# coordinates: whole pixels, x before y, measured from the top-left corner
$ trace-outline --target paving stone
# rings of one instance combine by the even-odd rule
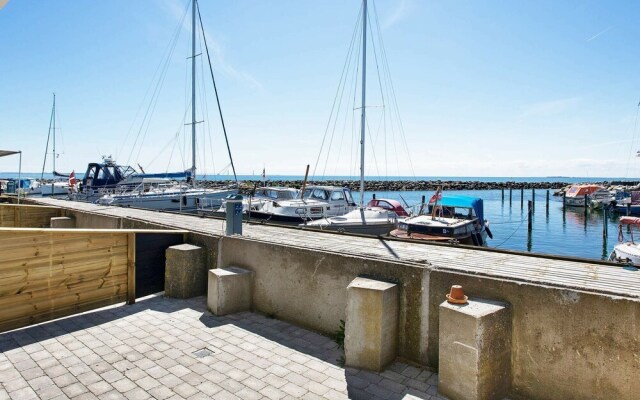
[[[110,391],[105,393],[98,396],[99,400],[120,400],[125,399],[127,398],[123,394],[116,390],[112,390]]]
[[[198,392],[196,388],[185,382],[181,384],[176,386],[173,390],[173,391],[184,398],[188,398]]]
[[[125,397],[130,400],[143,400],[147,399],[152,398],[146,391],[138,387],[135,388],[125,393],[124,392]]]
[[[151,389],[160,385],[160,382],[159,382],[155,379],[149,376],[146,376],[143,378],[135,381],[138,386],[147,391]]]
[[[283,399],[286,395],[286,393],[272,386],[267,386],[265,387],[259,391],[259,393],[268,398],[274,400]]]
[[[212,396],[224,389],[212,382],[208,381],[204,381],[204,382],[197,386],[196,388],[203,393],[209,396]]]
[[[65,394],[71,398],[75,397],[79,395],[88,391],[88,390],[85,386],[80,383],[74,383],[72,384],[67,386],[63,388],[62,389]]]
[[[280,388],[280,390],[296,398],[301,398],[308,390],[304,388],[290,382],[287,383]]]
[[[149,394],[155,399],[160,400],[164,400],[174,395],[175,393],[170,389],[163,386],[158,386],[148,391]]]
[[[113,389],[113,388],[110,384],[103,380],[98,381],[87,386],[87,387],[91,392],[97,396],[98,396],[109,391]]]
[[[102,380],[102,378],[96,373],[92,371],[79,375],[77,378],[83,385],[87,386],[94,383]]]
[[[53,379],[54,382],[57,387],[62,388],[63,388],[74,383],[78,382],[77,378],[70,373],[69,374],[68,372],[54,378]]]
[[[23,400],[36,399],[38,398],[38,396],[34,390],[30,387],[26,387],[10,392],[9,393],[10,398]]]
[[[121,393],[125,393],[137,387],[137,386],[134,382],[127,378],[123,378],[119,380],[112,383],[112,385],[114,389]]]
[[[258,400],[263,398],[263,396],[258,392],[249,388],[246,387],[235,393],[235,397],[236,396],[241,399],[246,400]]]

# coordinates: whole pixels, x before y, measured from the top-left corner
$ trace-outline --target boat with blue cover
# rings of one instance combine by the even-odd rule
[[[488,223],[484,218],[483,200],[481,198],[458,195],[443,195],[438,191],[431,199],[426,207],[418,215],[406,218],[398,223],[398,228],[389,234],[399,238],[457,243],[480,246],[486,246],[486,237],[492,238]]]

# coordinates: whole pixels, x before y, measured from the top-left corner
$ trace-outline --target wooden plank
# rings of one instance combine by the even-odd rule
[[[136,260],[136,233],[128,233],[127,271],[127,275],[128,279],[127,284],[127,304],[131,305],[135,303],[136,293],[135,276],[136,272],[135,268]]]

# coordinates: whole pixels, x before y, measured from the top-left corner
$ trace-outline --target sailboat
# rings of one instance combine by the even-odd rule
[[[189,177],[186,183],[174,183],[168,179],[144,177],[135,187],[122,193],[107,194],[97,200],[97,204],[106,205],[141,208],[170,211],[195,211],[201,201],[206,201],[210,204],[214,203],[220,206],[225,197],[238,193],[238,188],[233,186],[213,189],[207,188],[201,188],[197,187],[196,162],[196,106],[196,47],[196,12],[200,13],[197,0],[192,0],[191,62],[191,121],[192,165],[189,172]],[[235,176],[235,169],[231,155],[219,101],[215,80],[213,80],[214,88],[226,141],[232,168]],[[209,54],[201,18],[200,24],[208,59]]]
[[[394,229],[398,221],[398,214],[407,215],[401,207],[402,211],[398,212],[392,207],[382,207],[379,202],[369,204],[364,207],[365,171],[365,139],[366,117],[366,76],[367,24],[367,0],[363,0],[362,51],[362,71],[360,145],[360,202],[359,207],[343,215],[323,218],[308,223],[301,226],[327,230],[374,235],[385,235]],[[394,205],[399,205],[396,201]],[[392,203],[387,201],[388,205]]]
[[[60,173],[56,171],[56,160],[58,156],[56,149],[56,94],[53,92],[53,102],[48,135],[44,158],[42,171],[39,185],[33,187],[29,194],[31,195],[54,196],[67,195],[70,190],[69,182],[68,181],[69,175]],[[52,172],[54,179],[53,183],[43,185],[44,175],[49,147],[49,140],[52,139]],[[67,178],[63,180],[55,180],[57,178]]]

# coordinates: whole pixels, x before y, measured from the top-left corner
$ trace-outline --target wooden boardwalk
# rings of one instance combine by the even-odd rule
[[[243,224],[243,237],[263,242],[336,253],[415,264],[434,269],[471,274],[587,291],[630,298],[640,299],[640,270],[625,269],[621,266],[584,260],[572,260],[519,253],[416,243],[311,231],[258,224]],[[224,235],[225,225],[223,220],[137,209],[102,206],[92,204],[45,198],[32,199],[42,205],[50,205],[114,217],[126,217],[158,224],[173,228],[214,235]]]

